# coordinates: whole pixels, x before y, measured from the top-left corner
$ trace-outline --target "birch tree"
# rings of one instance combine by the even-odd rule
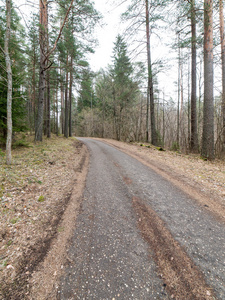
[[[221,52],[222,70],[222,150],[224,154],[225,152],[225,36],[224,23],[223,4],[223,0],[219,0],[219,6],[220,24],[220,34],[221,48]]]
[[[6,24],[5,43],[4,48],[6,65],[7,77],[7,132],[6,153],[6,162],[9,166],[12,162],[11,148],[12,142],[12,76],[11,61],[9,51],[10,34],[11,28],[11,0],[6,0],[6,15],[7,13],[6,20]]]

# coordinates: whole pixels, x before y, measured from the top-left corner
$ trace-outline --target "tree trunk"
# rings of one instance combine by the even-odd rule
[[[65,122],[64,133],[64,137],[68,138],[68,131],[69,117],[68,96],[68,59],[69,55],[67,54],[66,71],[66,75],[65,92]]]
[[[190,118],[191,113],[190,112],[190,98],[191,100],[190,93],[190,77],[191,79],[190,72],[190,66],[189,57],[188,59],[188,148],[190,151],[191,147],[191,138],[190,123],[191,123]]]
[[[45,98],[46,78],[46,69],[47,61],[46,63],[47,47],[47,19],[48,21],[47,14],[47,0],[40,0],[40,25],[39,30],[40,52],[40,65],[39,86],[39,90],[38,107],[38,111],[36,128],[35,139],[37,141],[42,141],[43,122],[44,102]]]
[[[33,127],[35,131],[36,125],[36,75],[35,71],[36,67],[36,50],[34,45],[33,52],[34,57],[33,59],[33,63],[32,80],[32,103],[33,119]]]
[[[47,74],[47,98],[46,105],[47,103],[46,112],[46,132],[47,138],[50,138],[51,136],[51,113],[50,96],[50,72],[48,69]]]
[[[46,132],[47,138],[50,138],[51,136],[51,111],[50,94],[50,71],[48,68],[47,75],[47,89],[46,106]],[[49,35],[47,30],[47,53],[49,53]],[[48,25],[48,21],[47,19],[47,23]],[[48,14],[47,16],[48,19]],[[46,12],[48,13],[48,11]]]
[[[55,120],[56,118],[55,127],[55,132],[58,137],[59,133],[59,123],[58,125],[59,117],[58,101],[58,90],[60,90],[59,88],[59,84],[58,77],[57,77],[55,89]]]
[[[155,126],[155,121],[154,102],[153,83],[152,72],[151,57],[150,38],[149,18],[149,7],[148,0],[145,0],[146,12],[146,30],[147,46],[147,50],[148,70],[148,84],[150,100],[150,105],[151,125],[151,142],[153,145],[157,145],[157,134]]]
[[[69,93],[69,137],[72,137],[72,93],[73,77],[73,59],[71,55],[71,65],[70,76]]]
[[[180,77],[181,61],[181,52],[179,43],[180,41],[180,37],[178,33],[178,48],[179,46],[178,55],[178,96],[177,113],[177,137],[176,141],[177,145],[177,148],[179,148],[180,140]]]
[[[11,148],[12,142],[12,76],[11,63],[9,51],[9,46],[11,27],[11,0],[6,0],[6,14],[7,12],[6,20],[7,24],[6,25],[5,42],[4,46],[5,56],[6,65],[7,77],[7,132],[6,151],[6,162],[9,166],[12,162]]]
[[[61,105],[60,121],[61,129],[61,133],[64,134],[64,85],[63,83],[64,73],[62,69],[62,64],[60,61],[59,65],[60,63],[60,85]]]
[[[146,142],[149,142],[149,108],[150,104],[149,91],[149,85],[148,83],[147,90],[147,96],[146,111]]]
[[[203,119],[203,126],[202,145],[202,149],[201,153],[203,157],[210,159],[214,159],[214,110],[213,87],[213,0],[205,0],[204,5],[204,96]]]
[[[221,51],[222,69],[222,129],[222,152],[225,153],[225,38],[224,23],[223,4],[223,0],[221,0],[219,1],[220,19],[220,33],[221,47]]]
[[[191,150],[192,152],[197,153],[198,151],[198,142],[197,121],[197,116],[196,105],[197,95],[196,97],[197,86],[196,81],[197,83],[196,72],[196,21],[195,4],[195,0],[192,0],[191,5],[191,22],[192,42],[191,41],[192,49],[192,64],[191,91],[191,144],[190,142]]]

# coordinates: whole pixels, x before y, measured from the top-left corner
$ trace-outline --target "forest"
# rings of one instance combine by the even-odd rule
[[[101,69],[97,72],[92,70],[89,60],[97,45],[94,33],[98,26],[103,26],[101,13],[96,10],[94,1],[88,0],[59,0],[53,1],[41,0],[37,3],[28,20],[23,18],[23,11],[27,5],[20,5],[14,0],[1,1],[0,12],[0,36],[1,64],[0,87],[1,91],[0,102],[0,155],[6,155],[7,165],[12,163],[12,146],[17,144],[22,146],[26,144],[24,138],[17,140],[17,132],[33,135],[36,142],[42,142],[44,137],[50,138],[51,134],[62,135],[66,138],[73,136],[84,136],[108,138],[129,142],[148,142],[163,149],[199,154],[202,158],[211,160],[224,157],[225,151],[225,46],[223,1],[202,0],[134,0],[120,1],[128,4],[121,17],[125,30],[117,35],[112,52],[112,59],[107,68]],[[157,60],[153,59],[153,41],[158,38],[163,47],[163,36],[173,36],[168,41],[168,54]],[[176,79],[173,83],[173,87],[161,81],[161,73],[176,73]],[[176,91],[167,96],[167,90]],[[176,53],[172,60],[170,52]]]

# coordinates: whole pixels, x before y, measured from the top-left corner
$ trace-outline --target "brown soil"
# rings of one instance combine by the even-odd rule
[[[225,160],[206,161],[202,160],[198,155],[191,155],[193,154],[186,155],[170,151],[160,151],[155,147],[154,147],[149,144],[127,143],[106,139],[99,139],[99,140],[107,143],[130,155],[149,167],[189,195],[200,205],[210,213],[212,213],[220,222],[225,222]]]
[[[148,206],[140,199],[133,197],[133,205],[137,214],[138,226],[143,236],[148,243],[154,254],[154,259],[158,267],[158,272],[163,279],[165,288],[171,296],[171,298],[182,300],[193,299],[215,299],[211,290],[206,284],[203,276],[201,273],[179,244],[173,237],[163,222],[152,209]]]

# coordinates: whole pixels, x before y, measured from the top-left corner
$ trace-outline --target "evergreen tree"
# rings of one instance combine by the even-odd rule
[[[94,93],[93,84],[93,80],[94,74],[91,72],[89,67],[82,70],[81,79],[80,89],[78,98],[77,107],[78,112],[80,112],[84,109],[88,108],[92,108],[91,109],[96,106],[96,99]]]
[[[12,80],[12,132],[24,130],[27,128],[26,123],[26,118],[23,116],[26,116],[26,100],[25,96],[21,91],[21,86],[23,86],[26,79],[25,67],[26,63],[26,59],[24,55],[24,49],[25,51],[24,42],[24,28],[20,23],[20,19],[15,11],[12,6],[11,11],[11,31],[9,45],[9,53],[11,62]],[[7,81],[6,64],[4,54],[4,40],[6,29],[6,12],[5,8],[1,7],[0,10],[0,30],[2,33],[0,36],[0,47],[1,51],[0,58],[0,62],[1,66],[0,71],[0,116],[1,114],[0,123],[0,134],[2,139],[2,143],[5,144],[6,140],[7,132]]]
[[[135,83],[133,83],[132,78],[133,68],[127,53],[127,46],[124,40],[121,35],[118,35],[114,44],[113,55],[113,64],[110,71],[112,77],[113,83],[112,98],[113,96],[113,110],[116,139],[119,140],[121,139],[121,131],[123,126],[123,122],[124,112],[127,108],[131,106],[135,97],[135,90],[137,87]]]

